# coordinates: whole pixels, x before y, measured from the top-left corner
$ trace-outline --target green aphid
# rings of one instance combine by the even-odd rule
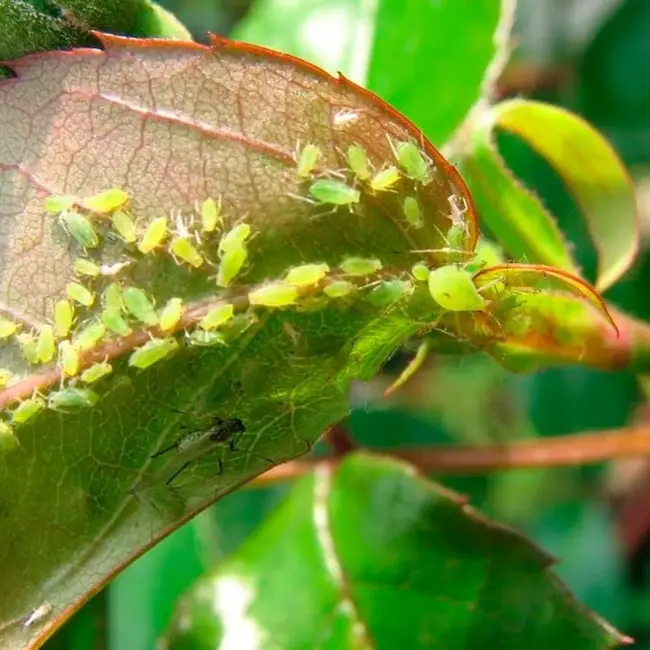
[[[39,397],[33,397],[23,400],[11,413],[11,420],[13,424],[23,424],[28,421],[44,409],[46,405],[45,401]]]
[[[198,329],[186,334],[186,338],[189,345],[200,347],[226,346],[227,344],[222,334],[215,331],[207,331],[202,329]]]
[[[81,258],[77,258],[73,264],[73,268],[75,272],[79,275],[93,277],[98,277],[100,274],[100,267],[93,262],[87,259]]]
[[[58,352],[58,364],[61,369],[64,376],[75,376],[78,374],[80,366],[80,356],[78,351],[68,340],[64,340],[59,343]]]
[[[12,372],[6,369],[2,368],[0,368],[0,388],[2,388],[6,386],[13,376]]]
[[[177,258],[196,268],[200,267],[205,262],[202,256],[196,248],[190,238],[185,236],[177,236],[172,239],[169,245],[170,253]]]
[[[180,298],[174,297],[167,302],[160,314],[159,325],[162,331],[167,331],[172,330],[179,322],[184,312],[184,308],[182,300]]]
[[[158,324],[159,320],[153,302],[149,299],[144,291],[138,288],[132,287],[127,287],[122,292],[122,298],[125,308],[134,318],[148,326],[152,327]]]
[[[146,229],[138,245],[140,252],[144,254],[148,254],[163,243],[168,234],[167,217],[159,217],[151,222]]]
[[[93,226],[89,220],[77,211],[73,210],[65,210],[59,214],[60,223],[69,235],[75,239],[83,248],[96,248],[99,244],[99,238]]]
[[[40,358],[38,350],[38,339],[34,334],[25,332],[17,335],[17,339],[19,343],[22,355],[25,360],[32,365],[36,365],[40,363]]]
[[[347,148],[346,156],[347,162],[355,177],[361,181],[365,181],[369,180],[372,174],[368,158],[365,150],[360,145],[352,145]]]
[[[141,369],[147,368],[168,356],[178,348],[178,344],[175,338],[155,339],[150,340],[143,346],[132,353],[129,359],[129,366],[135,367]]]
[[[89,290],[81,284],[74,282],[66,284],[66,294],[71,300],[89,308],[94,303],[95,297],[94,293]]]
[[[382,269],[382,265],[381,260],[374,258],[348,257],[342,261],[340,268],[345,273],[352,276],[367,276],[376,272]]]
[[[6,421],[0,421],[0,452],[8,452],[15,448],[18,444],[18,440],[14,433],[13,429]]]
[[[12,321],[6,318],[0,317],[0,341],[5,340],[9,338],[15,334],[21,326],[20,324]]]
[[[472,274],[459,266],[453,264],[437,268],[431,271],[428,278],[428,285],[430,294],[436,303],[446,310],[456,312],[484,310],[486,304],[485,299],[481,296],[472,279]]]
[[[357,288],[354,284],[348,281],[342,280],[338,280],[332,282],[325,286],[323,290],[324,294],[330,298],[342,298],[352,293]]]
[[[224,288],[229,286],[239,273],[247,260],[248,253],[244,245],[239,247],[229,250],[224,253],[220,259],[217,274],[217,285]]]
[[[416,229],[420,229],[424,227],[424,221],[421,209],[416,199],[412,197],[406,197],[403,202],[403,212],[406,219],[409,224]]]
[[[421,183],[426,184],[430,181],[429,168],[427,161],[420,151],[417,146],[410,142],[398,142],[395,147],[395,153],[398,163],[410,178]]]
[[[395,183],[399,181],[401,177],[399,172],[396,167],[391,166],[379,171],[373,176],[370,182],[370,186],[373,191],[385,191],[392,187]]]
[[[234,305],[227,303],[217,305],[208,311],[199,322],[199,327],[202,329],[207,331],[214,330],[223,325],[232,319],[234,315]]]
[[[375,306],[380,307],[393,303],[412,290],[412,285],[408,282],[397,280],[383,282],[374,288],[366,297],[366,300]]]
[[[221,254],[243,249],[243,245],[250,236],[252,231],[251,226],[245,223],[241,223],[236,226],[223,235],[219,243],[219,253]]]
[[[57,215],[60,213],[73,207],[78,198],[72,195],[54,195],[45,199],[44,204],[45,210],[52,215]]]
[[[74,320],[74,306],[67,300],[63,299],[56,302],[54,309],[54,317],[55,333],[58,338],[64,338],[68,336]]]
[[[102,295],[102,305],[107,309],[111,309],[121,311],[123,307],[122,291],[121,287],[116,281],[107,286]]]
[[[315,145],[311,144],[307,144],[301,151],[298,157],[297,164],[297,175],[302,179],[306,179],[310,177],[318,161],[322,155],[321,150]]]
[[[94,383],[106,376],[112,373],[112,366],[107,362],[101,362],[99,363],[95,363],[81,373],[80,379],[83,383],[90,384]]]
[[[134,243],[137,239],[136,229],[135,224],[130,214],[123,210],[117,210],[112,214],[111,219],[113,227],[124,242],[129,244]]]
[[[101,321],[95,320],[78,332],[75,335],[72,341],[73,346],[80,352],[85,352],[95,347],[104,337],[106,333],[106,325]]]
[[[132,330],[122,315],[121,310],[110,307],[103,310],[100,315],[101,321],[108,330],[119,336],[125,337],[131,334]]]
[[[55,357],[57,348],[56,347],[54,332],[53,328],[49,325],[45,325],[40,328],[37,339],[36,346],[36,353],[38,358],[41,363],[47,363]]]
[[[314,285],[322,280],[331,269],[326,263],[315,263],[313,264],[307,264],[295,267],[289,270],[285,278],[285,282],[294,285],[298,287]]]
[[[108,214],[122,207],[129,199],[128,194],[123,190],[119,188],[111,188],[95,195],[84,199],[82,204],[87,210],[101,214]]]
[[[298,290],[296,286],[282,281],[275,281],[250,292],[248,295],[249,304],[254,306],[275,307],[283,307],[295,303],[298,298]]]
[[[50,393],[48,397],[47,405],[49,409],[66,411],[68,409],[91,408],[97,404],[99,397],[95,392],[87,388],[68,387],[64,389]]]
[[[425,264],[421,263],[417,263],[412,267],[411,272],[414,278],[419,281],[424,282],[428,281],[430,270]]]
[[[220,220],[221,204],[216,202],[213,198],[207,198],[201,205],[200,212],[202,228],[202,231],[208,233],[214,232]]]
[[[353,188],[340,181],[329,179],[318,179],[312,183],[309,189],[309,193],[318,203],[334,205],[350,205],[360,202],[360,191]]]

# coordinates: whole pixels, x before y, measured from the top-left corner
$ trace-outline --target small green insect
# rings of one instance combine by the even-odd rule
[[[421,209],[416,199],[412,197],[406,196],[403,202],[403,212],[406,219],[411,226],[417,229],[420,229],[424,227],[424,221]]]
[[[45,199],[44,204],[45,209],[49,214],[56,215],[73,207],[77,199],[75,196],[69,195],[54,195]]]
[[[354,284],[348,281],[342,280],[338,280],[332,282],[324,287],[323,292],[330,298],[342,298],[352,293],[357,288]]]
[[[46,405],[44,400],[42,398],[35,396],[24,400],[11,412],[11,420],[13,424],[23,424],[28,421],[44,409]]]
[[[360,145],[352,145],[348,147],[346,154],[346,158],[349,166],[356,178],[361,181],[365,181],[369,180],[372,174],[368,158],[365,150]]]
[[[202,329],[198,329],[186,334],[186,338],[189,345],[200,347],[213,347],[218,345],[227,346],[227,344],[222,334],[215,331],[207,331]]]
[[[7,423],[3,421],[0,421],[0,452],[7,452],[13,449],[18,445],[18,441],[15,435],[12,427]]]
[[[17,335],[17,340],[18,340],[23,358],[30,364],[35,365],[40,363],[40,358],[37,345],[38,343],[37,337],[33,334],[24,332]]]
[[[342,271],[348,275],[355,276],[367,276],[382,269],[382,265],[381,261],[375,258],[348,257],[342,261],[340,267]]]
[[[306,179],[310,177],[318,161],[322,157],[322,152],[316,145],[308,144],[300,151],[297,162],[297,175],[302,179]]]
[[[21,326],[20,324],[12,321],[8,319],[0,317],[0,341],[5,340],[9,338],[15,334]]]
[[[394,152],[398,162],[409,178],[422,183],[426,185],[430,181],[429,168],[427,161],[416,145],[410,142],[397,142],[394,148]]]
[[[224,303],[214,307],[207,312],[199,322],[199,327],[202,329],[207,331],[214,330],[231,320],[234,315],[234,306],[228,303]]]
[[[202,228],[202,231],[208,233],[214,232],[220,220],[221,204],[221,199],[218,204],[214,199],[209,197],[201,205],[200,212]]]
[[[76,273],[83,276],[96,277],[100,276],[100,267],[93,262],[87,259],[81,258],[77,258],[73,264],[73,268]]]
[[[68,340],[64,340],[59,343],[58,350],[58,364],[65,376],[74,376],[78,374],[80,366],[80,356],[77,350]]]
[[[374,288],[366,297],[367,301],[377,307],[382,307],[393,303],[412,290],[412,286],[409,282],[398,280],[384,281]]]
[[[172,330],[177,324],[181,318],[184,312],[184,308],[181,298],[174,297],[169,300],[161,311],[159,323],[161,330],[166,331]]]
[[[457,265],[452,264],[440,267],[431,271],[428,278],[428,285],[430,294],[436,303],[446,310],[455,312],[472,311],[477,311],[485,308],[486,302],[474,284],[471,273]]]
[[[81,284],[74,282],[66,284],[66,294],[71,300],[89,308],[94,303],[95,297],[94,293],[89,290]]]
[[[289,270],[285,278],[285,282],[294,285],[298,287],[314,285],[322,280],[331,269],[326,263],[315,263],[313,264],[307,264],[295,267]]]
[[[54,332],[53,328],[49,325],[45,325],[40,328],[37,339],[36,346],[36,353],[40,362],[47,363],[53,359],[56,353],[56,348]]]
[[[54,308],[54,317],[55,333],[58,338],[64,338],[68,336],[74,319],[74,307],[68,300],[64,299],[57,301]]]
[[[360,202],[360,191],[353,188],[340,181],[329,179],[318,179],[310,185],[309,192],[318,203],[334,205],[350,205]]]
[[[159,320],[155,310],[153,302],[148,298],[145,292],[138,288],[132,287],[126,287],[122,293],[122,298],[125,308],[134,318],[150,327],[157,325]]]
[[[72,341],[74,348],[80,352],[83,352],[91,349],[97,345],[97,343],[103,339],[106,333],[106,326],[101,320],[94,320],[83,329],[76,333]]]
[[[90,384],[94,383],[106,376],[112,373],[112,366],[107,362],[98,362],[100,363],[95,363],[81,373],[80,379],[83,383]]]
[[[121,310],[110,307],[104,309],[101,313],[100,317],[103,324],[107,329],[116,334],[123,337],[131,334],[132,330],[122,315]]]
[[[99,397],[95,392],[88,388],[83,388],[69,387],[64,389],[50,393],[48,397],[47,405],[49,409],[64,411],[68,409],[91,408],[97,404]]]
[[[0,388],[5,387],[13,376],[12,372],[6,369],[2,368],[0,368]]]
[[[102,305],[107,309],[111,309],[121,311],[123,307],[122,290],[120,286],[116,281],[107,286],[102,295]]]
[[[397,182],[400,180],[401,176],[398,169],[394,165],[379,171],[373,176],[370,182],[370,186],[373,191],[385,191],[392,187]]]
[[[69,209],[60,213],[59,220],[64,230],[80,244],[83,248],[96,248],[99,244],[99,238],[91,222],[79,212]]]
[[[227,232],[221,239],[219,245],[219,253],[221,254],[235,251],[242,248],[247,239],[250,237],[252,230],[250,224],[242,223],[237,225]]]
[[[170,252],[174,257],[179,259],[196,268],[200,267],[203,264],[204,260],[202,256],[198,251],[189,237],[181,236],[177,236],[172,239],[169,245]]]
[[[88,210],[100,214],[108,214],[122,207],[129,199],[128,194],[123,190],[119,188],[111,188],[95,195],[84,199],[81,204]]]
[[[132,353],[129,359],[129,366],[135,367],[141,369],[147,368],[163,359],[173,352],[179,347],[175,338],[168,338],[162,339],[152,338],[143,346]]]
[[[149,253],[162,244],[168,234],[167,217],[160,217],[153,220],[148,226],[143,234],[138,247],[141,253],[145,254]]]
[[[248,257],[248,252],[244,245],[240,247],[226,251],[222,256],[219,262],[217,277],[217,285],[224,288],[229,286],[242,269]]]
[[[417,263],[412,267],[411,272],[414,278],[419,281],[424,282],[428,281],[430,270],[425,264],[421,263]]]
[[[296,286],[282,281],[275,281],[250,292],[248,295],[249,304],[254,306],[275,307],[282,307],[295,303],[298,297],[298,290]]]
[[[135,224],[131,216],[127,211],[118,209],[112,214],[111,219],[113,227],[124,242],[129,244],[134,243],[137,239]]]

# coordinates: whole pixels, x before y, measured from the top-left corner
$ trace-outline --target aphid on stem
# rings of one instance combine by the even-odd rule
[[[56,353],[56,347],[53,327],[49,325],[45,325],[40,328],[38,335],[36,346],[36,355],[41,363],[47,363],[53,359]]]
[[[179,348],[178,344],[175,338],[169,338],[161,339],[153,338],[144,345],[133,352],[129,358],[129,366],[141,369],[145,369],[162,360],[173,352]]]
[[[127,287],[122,292],[122,298],[124,306],[129,313],[139,321],[150,327],[157,325],[159,321],[154,306],[153,302],[149,299],[144,291],[135,287]]]
[[[199,322],[199,327],[204,330],[208,331],[216,329],[231,320],[234,315],[234,305],[227,303],[217,305],[208,311]]]
[[[27,422],[40,412],[45,409],[46,403],[41,397],[34,395],[33,397],[23,400],[11,413],[11,420],[13,424],[23,424]]]
[[[112,373],[112,366],[107,362],[94,363],[94,364],[82,372],[80,379],[83,383],[89,384],[97,382],[102,378]]]
[[[165,305],[160,314],[159,327],[160,325],[161,330],[166,331],[172,330],[180,320],[184,312],[184,307],[181,299],[177,297],[173,297]]]
[[[59,343],[58,350],[58,364],[64,376],[74,376],[78,374],[80,366],[80,356],[78,351],[68,340],[64,340]]]
[[[296,286],[282,281],[276,281],[249,292],[248,296],[249,304],[254,306],[275,307],[281,307],[290,305],[296,302],[298,295],[298,290]]]

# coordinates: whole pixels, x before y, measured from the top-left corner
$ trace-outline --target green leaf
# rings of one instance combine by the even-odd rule
[[[359,454],[347,458],[338,468],[324,467],[299,482],[283,506],[233,556],[195,586],[179,606],[167,640],[169,650],[199,650],[225,646],[231,638],[250,638],[250,645],[278,648],[421,648],[442,647],[446,649],[521,648],[522,637],[530,647],[569,647],[575,650],[612,648],[628,640],[577,604],[550,569],[550,558],[516,533],[491,523],[465,504],[461,498],[421,478],[408,466],[389,459]]]
[[[105,49],[34,55],[11,63],[17,76],[0,84],[0,195],[4,196],[0,290],[8,302],[0,305],[4,332],[0,355],[0,369],[10,372],[0,393],[2,432],[15,448],[0,455],[0,563],[3,567],[0,600],[0,645],[22,648],[33,639],[42,640],[88,596],[133,559],[202,508],[273,465],[306,452],[328,426],[347,415],[349,387],[354,380],[370,378],[393,349],[437,317],[439,311],[424,286],[409,282],[410,269],[418,260],[432,267],[444,259],[445,233],[453,226],[465,234],[462,253],[470,253],[476,240],[476,224],[465,186],[455,169],[406,121],[372,94],[290,57],[215,39],[210,47],[192,43],[135,40],[101,35]],[[297,148],[309,142],[319,150],[314,175],[333,175],[355,193],[345,205],[316,204],[308,198],[316,178],[298,176]],[[395,181],[387,192],[355,179],[344,154],[352,143],[363,146],[374,169],[394,167]],[[75,323],[56,322],[61,366],[34,355],[35,343],[68,293],[75,302]],[[391,143],[409,142],[435,164],[426,185],[399,172]],[[78,375],[93,363],[110,363],[113,371],[92,385],[94,400],[79,400]],[[43,205],[54,195],[79,214],[77,226],[96,235],[83,238]],[[406,195],[417,196],[424,224],[415,228],[400,211]],[[138,241],[126,243],[108,213],[120,207],[121,222],[133,221]],[[96,277],[75,276],[75,260],[92,259],[103,271]],[[51,410],[61,385],[79,408]],[[303,284],[306,264],[317,264],[326,277]],[[177,306],[163,333],[156,324],[173,297]],[[219,209],[220,226],[203,227],[202,211]],[[46,604],[48,614],[24,629],[31,612]],[[346,296],[328,297],[328,283],[346,287]],[[190,245],[197,248],[190,264],[178,257]]]
[[[552,165],[565,183],[582,211],[599,255],[596,289],[605,290],[624,274],[637,253],[639,233],[633,185],[620,159],[604,138],[582,119],[558,107],[524,100],[510,100],[499,104],[486,111],[474,125],[471,146],[464,164],[476,203],[483,218],[502,244],[515,257],[524,257],[530,262],[549,264],[571,272],[576,271],[569,247],[562,237],[552,216],[546,211],[537,197],[518,183],[505,166],[498,153],[493,138],[495,128],[505,130],[523,139]]]
[[[135,16],[128,34],[132,36],[152,36],[163,38],[178,40],[185,40],[189,41],[193,40],[189,31],[171,12],[157,4],[148,0],[144,0],[141,4]]]

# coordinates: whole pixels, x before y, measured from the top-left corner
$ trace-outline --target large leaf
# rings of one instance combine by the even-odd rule
[[[276,463],[306,452],[326,427],[348,413],[348,387],[354,379],[369,377],[396,346],[439,314],[424,285],[410,286],[407,273],[418,258],[435,265],[445,254],[412,252],[440,248],[452,224],[465,235],[463,248],[472,250],[477,235],[470,197],[456,171],[423,138],[420,132],[372,94],[291,57],[215,39],[211,48],[194,44],[100,36],[106,49],[29,56],[12,64],[17,77],[0,84],[0,184],[3,252],[0,272],[1,314],[28,332],[42,331],[74,278],[73,263],[85,257],[105,266],[128,262],[115,276],[77,279],[98,295],[115,279],[126,288],[132,313],[151,325],[158,317],[142,303],[143,296],[161,307],[174,295],[183,298],[186,313],[168,332],[167,358],[139,371],[133,364],[164,335],[130,317],[131,335],[104,335],[82,357],[82,369],[92,362],[112,362],[114,372],[93,387],[100,398],[92,408],[45,410],[15,428],[18,446],[0,457],[0,562],[3,567],[0,600],[0,648],[33,647],[109,577],[161,537],[209,503]],[[167,214],[176,237],[188,228],[197,253],[218,266],[223,281],[227,248],[248,261],[227,288],[215,287],[214,271],[207,261],[196,268],[170,256],[169,239],[147,254],[118,238],[107,216],[89,211],[87,199],[108,188],[126,191],[141,245],[155,240],[149,228]],[[29,365],[14,335],[0,347],[1,365],[13,374],[0,396],[5,418],[36,390],[48,397],[63,379],[54,362]],[[401,174],[387,192],[354,179],[343,152],[353,143],[363,146],[375,171],[397,164],[393,148],[407,141],[436,165],[427,168],[432,182],[425,184]],[[298,144],[321,148],[314,172],[334,185],[334,199],[359,199],[350,205],[328,206],[307,202],[315,181],[299,178],[295,157]],[[95,249],[92,233],[64,214],[68,229],[90,245],[86,254],[56,218],[44,210],[44,199],[71,194],[100,240]],[[291,268],[310,263],[324,263],[323,275],[295,289],[279,282]],[[218,305],[232,305],[236,316],[215,332],[204,333],[196,324]],[[220,201],[223,223],[214,231],[194,212],[208,197]],[[88,308],[78,307],[73,342],[99,312],[107,294]],[[415,227],[401,215],[405,195],[418,198],[424,224]],[[351,289],[349,296],[327,298],[343,288]],[[2,442],[10,447],[13,438],[4,432]],[[252,232],[243,245],[247,223]]]
[[[530,648],[570,647],[575,650],[612,648],[627,640],[577,604],[550,569],[551,559],[520,536],[481,517],[460,498],[416,475],[411,467],[386,459],[356,454],[336,468],[324,467],[300,481],[284,504],[245,545],[211,575],[201,580],[181,603],[165,645],[168,650],[201,650],[245,642],[250,647],[285,649],[333,648],[421,649],[438,647],[450,650],[520,649],[523,637]]]

